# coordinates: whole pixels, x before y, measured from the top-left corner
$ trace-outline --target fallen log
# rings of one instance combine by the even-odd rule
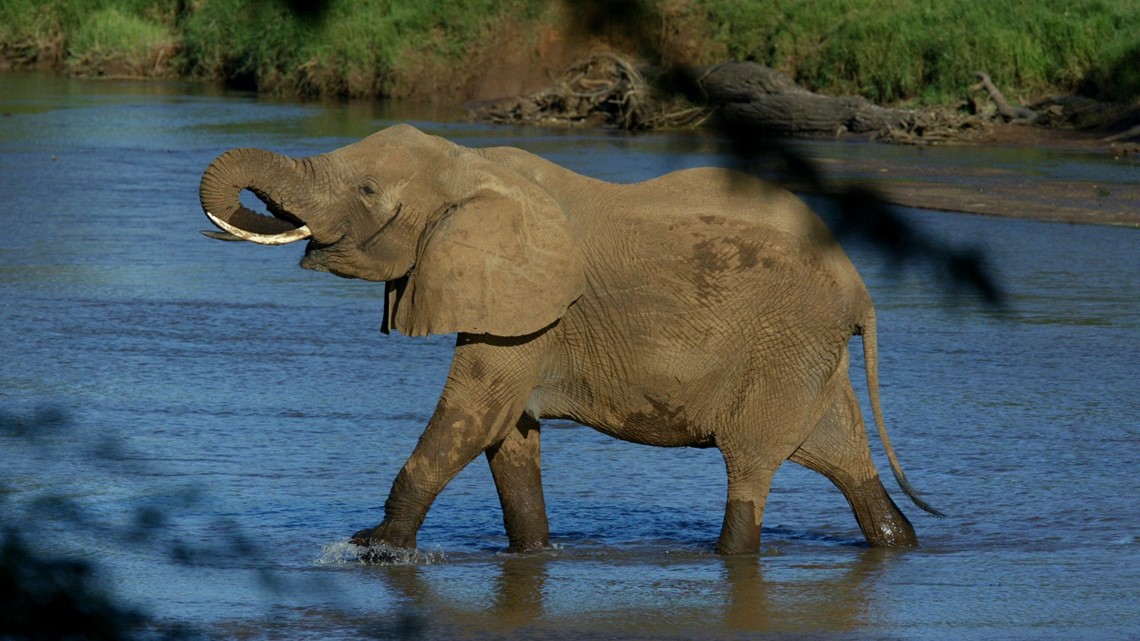
[[[1036,111],[1023,107],[1015,106],[1009,103],[1002,93],[996,86],[988,74],[979,70],[974,75],[980,82],[971,87],[972,91],[985,90],[995,105],[999,114],[1008,122],[1023,124],[1034,124],[1040,116]]]
[[[570,66],[552,86],[532,95],[479,105],[471,109],[471,118],[483,122],[567,126],[601,126],[634,130],[699,126],[714,114],[722,120],[780,134],[830,136],[853,133],[893,142],[925,143],[978,137],[984,133],[985,124],[978,118],[945,110],[916,111],[878,106],[859,96],[829,96],[812,92],[775,69],[753,62],[732,62],[716,65],[664,69],[637,67],[616,54],[602,52]]]
[[[691,73],[708,106],[721,109],[727,118],[791,134],[886,133],[895,128],[905,127],[913,111],[880,107],[861,97],[851,96],[835,97],[814,93],[796,84],[784,74],[767,66],[752,62],[732,62],[714,66],[694,69]]]
[[[1100,140],[1103,142],[1114,142],[1127,141],[1135,139],[1140,139],[1140,123],[1126,130],[1105,137]]]

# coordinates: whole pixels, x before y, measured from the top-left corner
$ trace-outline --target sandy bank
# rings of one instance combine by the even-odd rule
[[[1115,225],[1140,228],[1140,155],[1134,147],[1106,145],[1096,133],[999,124],[987,140],[954,146],[891,149],[892,153],[838,153],[822,145],[810,151],[828,177],[838,182],[868,182],[878,189],[889,202],[908,207],[1070,223]],[[1076,172],[1066,179],[1065,163],[1068,158],[1107,163],[1106,176],[1088,177]]]

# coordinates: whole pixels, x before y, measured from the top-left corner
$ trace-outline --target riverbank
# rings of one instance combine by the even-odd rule
[[[632,130],[656,129],[662,121],[674,127],[698,127],[718,133],[726,150],[751,166],[773,170],[797,190],[842,193],[854,185],[873,188],[887,202],[908,207],[1070,223],[1140,226],[1140,110],[1077,99],[1046,100],[1029,106],[1011,105],[987,79],[974,88],[970,111],[941,108],[884,109],[858,97],[830,97],[807,91],[783,75],[757,63],[734,63],[696,68],[674,68],[673,73],[688,80],[692,90],[662,95],[647,85],[642,72],[620,56],[601,53],[572,66],[546,88],[531,95],[475,106],[469,118],[481,122],[538,127],[610,128]],[[1103,166],[1096,179],[1050,169],[1091,160]],[[902,142],[884,148],[869,141]]]
[[[906,207],[1073,224],[1107,225],[1140,228],[1140,155],[1118,155],[1096,135],[1086,132],[1006,124],[994,126],[987,140],[967,144],[930,148],[926,147],[873,145],[876,153],[861,152],[862,144],[809,146],[809,153],[832,184],[871,184],[887,202]],[[1070,168],[1089,158],[1098,161],[1105,169],[1096,176]]]

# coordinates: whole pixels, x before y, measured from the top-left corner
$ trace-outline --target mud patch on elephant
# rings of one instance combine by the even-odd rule
[[[753,554],[759,550],[761,529],[760,524],[763,507],[752,500],[736,499],[730,499],[727,503],[722,531],[716,549],[719,554]]]
[[[731,271],[738,271],[752,268],[760,263],[759,248],[752,244],[738,238],[712,238],[693,245],[693,256],[699,268],[703,271],[717,273]]]
[[[619,436],[632,441],[651,445],[671,447],[676,446],[703,447],[711,447],[715,445],[713,435],[709,434],[701,434],[698,427],[687,414],[685,406],[681,405],[675,406],[663,401],[646,396],[645,399],[649,406],[646,410],[629,413],[623,424],[624,435]]]
[[[695,268],[692,273],[692,282],[700,288],[701,296],[710,296],[718,289],[718,285],[724,277],[754,269],[759,266],[770,269],[775,265],[770,258],[761,256],[761,247],[740,238],[722,237],[703,240],[692,246],[692,262]]]
[[[873,547],[913,547],[919,544],[913,526],[886,491],[878,474],[857,485],[853,484],[842,486],[866,540]]]
[[[478,359],[475,359],[470,363],[471,375],[475,380],[481,380],[486,373],[486,368],[482,360]]]

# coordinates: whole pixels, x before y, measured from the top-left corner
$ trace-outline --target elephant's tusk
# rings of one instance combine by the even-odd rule
[[[210,238],[226,241],[243,241],[246,240],[228,232],[213,230],[200,230],[201,234]]]
[[[205,212],[209,219],[222,230],[235,237],[234,240],[245,240],[259,244],[268,245],[281,245],[291,243],[311,237],[312,233],[307,225],[285,232],[277,234],[262,234],[245,231],[233,226],[210,213]],[[214,238],[219,238],[219,236],[210,236]],[[227,240],[230,238],[221,238]]]

